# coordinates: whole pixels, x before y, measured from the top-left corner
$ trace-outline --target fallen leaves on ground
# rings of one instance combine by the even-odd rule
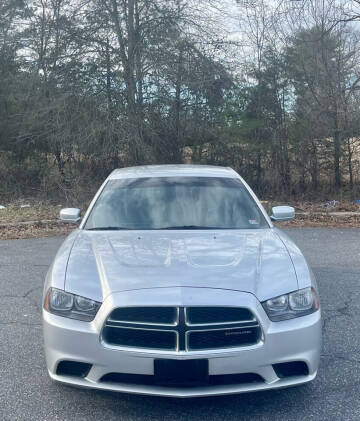
[[[289,228],[312,227],[335,228],[360,228],[360,216],[335,216],[323,214],[307,215],[297,214],[294,220],[285,222],[281,222],[274,224],[280,228]]]
[[[267,211],[270,213],[273,206],[287,205],[291,206],[295,208],[297,212],[307,212],[311,213],[324,212],[328,211],[331,212],[360,212],[360,204],[357,204],[351,201],[336,201],[333,205],[331,200],[327,202],[319,202],[297,201],[287,201],[283,202],[268,200],[270,201],[262,201]],[[328,202],[329,206],[326,206]]]
[[[7,205],[5,209],[0,209],[0,240],[15,239],[37,238],[44,237],[63,236],[68,235],[72,230],[76,229],[76,225],[63,223],[59,221],[59,212],[62,206],[47,203],[24,201]],[[30,203],[30,206],[20,207],[26,203]]]
[[[0,240],[17,239],[39,238],[43,237],[66,236],[77,227],[71,224],[64,224],[56,222],[52,223],[38,223],[27,225],[14,225],[4,226],[0,227]]]

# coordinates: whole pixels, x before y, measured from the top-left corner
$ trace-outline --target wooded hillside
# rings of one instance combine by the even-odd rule
[[[357,197],[360,193],[360,36],[359,28],[360,0],[225,0],[0,0],[0,199],[7,200],[21,196],[88,198],[112,168],[139,164],[192,162],[231,166],[238,171],[262,197]]]

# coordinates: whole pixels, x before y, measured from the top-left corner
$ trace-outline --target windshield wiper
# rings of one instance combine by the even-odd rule
[[[201,229],[208,230],[212,230],[223,229],[223,228],[208,226],[189,225],[185,225],[183,226],[168,226],[170,227],[157,228],[160,230],[203,230]]]
[[[94,231],[98,231],[102,230],[107,231],[125,230],[129,230],[131,228],[123,227],[117,227],[107,226],[105,227],[101,227],[87,228],[86,230]]]
[[[217,227],[205,226],[189,225],[186,225],[182,226],[171,226],[151,229],[145,228],[140,228],[118,227],[113,226],[115,227],[110,226],[102,227],[87,228],[86,230],[93,231],[108,231],[129,230],[216,230],[223,229],[225,228]]]

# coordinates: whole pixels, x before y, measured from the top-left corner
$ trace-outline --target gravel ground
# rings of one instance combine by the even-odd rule
[[[304,419],[325,420],[360,420],[360,394],[359,390],[360,370],[360,229],[299,228],[286,231],[302,249],[318,278],[324,321],[324,341],[321,366],[317,379],[310,384],[296,388],[225,397],[182,400],[136,396],[89,390],[76,389],[53,383],[48,377],[45,367],[40,316],[42,284],[47,268],[63,238],[52,238],[0,241],[0,420],[133,420],[176,420],[180,421],[201,420],[299,420]]]

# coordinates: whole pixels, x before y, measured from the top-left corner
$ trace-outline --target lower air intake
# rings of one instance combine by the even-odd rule
[[[80,377],[82,378],[86,377],[90,370],[92,366],[91,364],[81,362],[71,361],[61,361],[58,365],[57,367],[56,374],[59,375],[76,377]]]
[[[301,361],[295,361],[291,362],[288,362],[284,363],[274,364],[273,367],[276,373],[276,374],[279,378],[283,378],[297,376],[306,376],[309,374],[309,370],[307,365],[305,362]]]

